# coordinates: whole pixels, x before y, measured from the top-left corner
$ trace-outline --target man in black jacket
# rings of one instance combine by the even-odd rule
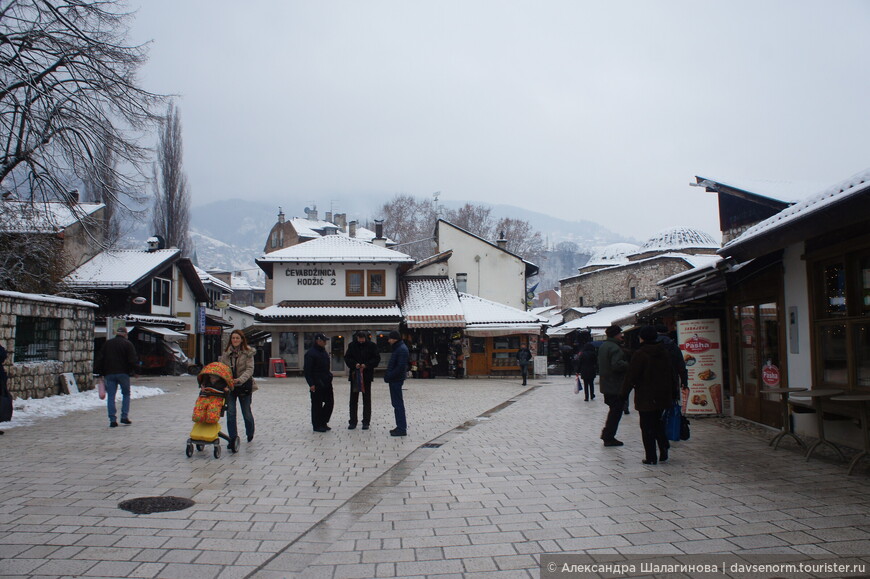
[[[396,428],[390,431],[391,436],[400,437],[407,436],[407,423],[402,391],[402,387],[406,377],[409,359],[409,352],[399,332],[394,330],[389,333],[388,341],[392,347],[392,353],[383,380],[388,383],[396,422]]]
[[[363,401],[363,409],[362,430],[368,430],[371,416],[371,385],[373,380],[374,370],[380,362],[380,356],[376,344],[369,340],[367,332],[361,330],[354,333],[354,339],[349,345],[345,354],[345,363],[349,369],[350,390],[349,409],[349,422],[348,429],[352,430],[356,428],[358,420],[358,405],[360,392],[362,393]]]
[[[130,377],[134,374],[138,363],[138,359],[135,348],[127,338],[127,329],[121,325],[116,331],[116,335],[113,339],[107,340],[97,357],[95,364],[95,372],[104,377],[106,393],[108,416],[110,423],[110,427],[118,427],[116,411],[116,393],[120,385],[122,396],[121,423],[127,425],[132,423],[129,418],[130,398]]]
[[[334,404],[334,398],[332,382],[333,376],[330,370],[330,358],[324,347],[328,341],[327,336],[318,332],[314,337],[314,345],[305,353],[303,370],[305,378],[309,386],[311,401],[311,415],[314,432],[326,432],[330,430],[328,423],[332,413]]]

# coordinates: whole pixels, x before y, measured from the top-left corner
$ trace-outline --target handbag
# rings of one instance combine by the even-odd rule
[[[253,378],[251,378],[244,383],[238,385],[233,388],[233,393],[237,396],[243,396],[250,395],[253,391]]]
[[[577,394],[581,391],[583,390],[583,389],[579,375],[575,377],[575,384],[574,393]]]
[[[677,441],[681,440],[681,432],[682,418],[679,404],[674,404],[670,409],[665,412],[665,433],[669,441]]]
[[[106,396],[107,396],[104,379],[100,377],[97,381],[98,396],[100,400],[105,400]]]
[[[681,416],[680,428],[679,437],[680,440],[688,440],[690,437],[690,433],[689,420],[685,416]]]
[[[199,396],[196,401],[192,417],[193,422],[207,424],[214,424],[218,422],[220,418],[224,403],[224,398],[216,396]]]

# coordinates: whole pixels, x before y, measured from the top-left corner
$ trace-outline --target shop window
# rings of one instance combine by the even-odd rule
[[[385,270],[367,270],[368,286],[368,296],[385,296],[386,294]]]
[[[864,387],[870,387],[870,323],[864,323],[855,325],[853,338],[856,345],[855,353],[856,357],[857,385]]]
[[[41,318],[25,316],[18,316],[16,320],[16,332],[14,345],[15,363],[52,360],[58,360],[60,336],[60,318]]]
[[[299,350],[298,333],[294,332],[281,332],[279,335],[279,354],[284,360],[287,367],[297,368],[301,367]]]
[[[346,296],[364,296],[364,274],[363,270],[347,270],[346,275]]]
[[[154,278],[152,281],[152,305],[159,307],[170,307],[170,288],[171,284],[169,280],[158,278]]]
[[[843,262],[838,262],[825,265],[822,272],[822,282],[823,286],[822,299],[822,312],[826,317],[839,316],[845,315],[847,311],[846,288],[846,270]]]
[[[482,337],[472,337],[470,345],[472,355],[473,354],[485,354],[486,350],[486,339]]]

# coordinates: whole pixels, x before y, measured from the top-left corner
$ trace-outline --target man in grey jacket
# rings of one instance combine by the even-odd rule
[[[605,446],[621,446],[624,444],[615,438],[626,400],[621,394],[623,383],[628,367],[628,359],[622,347],[623,339],[622,329],[616,325],[612,325],[605,330],[607,339],[600,347],[598,353],[599,377],[599,390],[604,396],[604,400],[609,408],[605,424],[601,436]]]

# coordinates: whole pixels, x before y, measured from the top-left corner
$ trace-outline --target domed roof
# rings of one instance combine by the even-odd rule
[[[643,253],[651,251],[667,251],[682,250],[690,248],[697,249],[719,249],[720,246],[713,237],[702,231],[688,227],[680,226],[663,230],[650,237],[639,249],[636,253]]]
[[[629,243],[615,243],[603,247],[596,251],[585,265],[584,267],[614,265],[627,262],[627,256],[638,251],[640,246]]]

